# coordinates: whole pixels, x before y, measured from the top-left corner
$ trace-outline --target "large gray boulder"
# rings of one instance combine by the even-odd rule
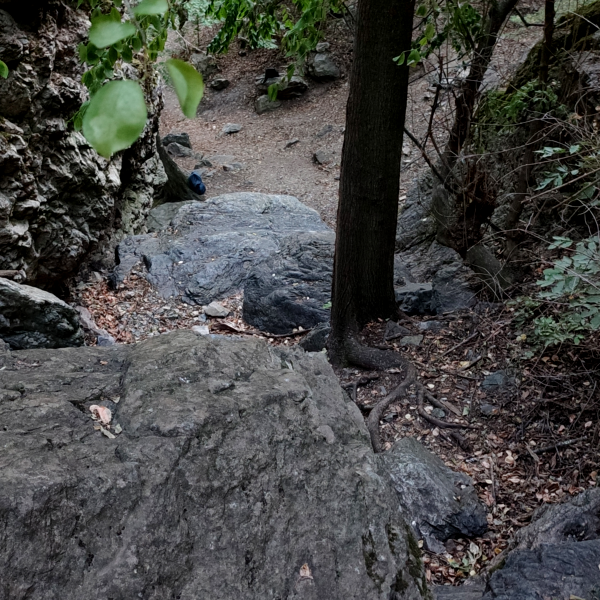
[[[413,525],[420,536],[434,548],[436,543],[428,539],[432,537],[442,542],[450,538],[480,536],[487,530],[486,510],[479,500],[470,478],[465,474],[452,471],[435,455],[429,451],[414,438],[404,438],[394,444],[389,451],[378,456],[382,469],[389,474],[398,495],[399,503],[406,512],[411,515]]]
[[[308,74],[314,79],[321,81],[336,79],[341,76],[341,72],[339,68],[335,63],[330,53],[326,51],[313,53],[308,59],[306,65]]]
[[[148,280],[164,297],[179,296],[186,302],[203,305],[247,289],[248,295],[244,304],[244,313],[248,321],[273,332],[282,333],[300,325],[307,328],[328,319],[328,312],[321,308],[329,299],[333,250],[333,233],[321,220],[317,212],[292,197],[242,192],[213,197],[204,203],[195,202],[178,204],[176,210],[160,207],[152,212],[152,226],[155,231],[160,224],[169,226],[155,233],[127,238],[118,247],[119,265],[114,273],[118,281],[123,278],[137,261],[143,260],[148,268]],[[288,313],[276,315],[282,308]]]
[[[84,340],[83,333],[80,328],[79,312],[49,292],[26,285],[18,284],[0,277],[0,338],[6,342],[14,349],[41,348],[58,348],[83,345]]]
[[[181,331],[129,346],[12,352],[0,374],[0,481],[0,600],[134,600],[208,599],[411,600],[427,597],[418,550],[394,499],[394,492],[379,473],[361,414],[344,396],[324,355],[309,355],[300,350],[274,350],[260,340],[213,339]],[[90,417],[90,405],[100,405],[112,410],[111,428],[104,434]]]

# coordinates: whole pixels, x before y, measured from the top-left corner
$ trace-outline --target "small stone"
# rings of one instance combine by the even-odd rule
[[[97,345],[103,347],[112,346],[116,344],[116,341],[114,337],[109,334],[100,334],[97,338]]]
[[[178,157],[193,157],[194,153],[189,147],[183,146],[176,142],[173,142],[166,147],[167,151],[171,156]]]
[[[309,75],[315,79],[321,81],[336,79],[341,76],[340,70],[334,62],[329,53],[319,52],[310,57],[307,63],[307,70]]]
[[[423,335],[413,335],[411,336],[406,336],[400,339],[400,344],[403,346],[419,346],[421,343],[423,339]]]
[[[428,321],[420,322],[418,325],[419,330],[423,331],[427,331],[437,333],[441,331],[446,327],[447,327],[447,323],[437,321]]]
[[[484,416],[494,416],[498,414],[499,414],[499,407],[496,406],[491,404],[486,403],[482,403],[480,406],[480,413]]]
[[[330,44],[327,42],[319,42],[316,46],[315,50],[317,51],[315,52],[321,53],[328,52],[330,49]]]
[[[410,330],[402,326],[395,322],[391,320],[387,322],[384,337],[385,340],[394,339],[398,337],[403,336],[410,335]]]
[[[284,148],[286,149],[291,147],[298,143],[299,141],[298,137],[285,142]]]
[[[326,124],[318,133],[317,131],[316,137],[321,138],[325,136],[333,131],[333,125],[329,124]]]
[[[272,102],[266,94],[258,97],[255,103],[255,111],[259,114],[263,114],[275,110],[281,106],[281,102],[277,100]]]
[[[238,162],[234,162],[232,163],[223,165],[223,170],[226,171],[235,171],[242,170],[243,168],[243,164]]]
[[[437,408],[434,408],[431,412],[432,416],[433,416],[439,419],[444,419],[446,415],[445,411],[441,409]]]
[[[482,389],[483,389],[489,392],[494,392],[499,391],[503,388],[507,387],[513,382],[512,378],[507,375],[505,371],[499,370],[485,377],[481,385]]]
[[[223,318],[227,316],[230,311],[223,306],[217,302],[212,302],[208,305],[203,307],[204,313],[209,316],[217,318]]]
[[[238,132],[242,130],[242,125],[238,124],[230,123],[224,125],[222,129],[222,133],[225,134],[233,134]]]
[[[333,162],[334,158],[332,154],[324,150],[320,150],[314,153],[313,157],[313,161],[320,165],[327,165]]]
[[[203,336],[211,334],[210,333],[209,326],[205,325],[197,325],[192,327],[192,330],[195,334]]]
[[[228,79],[224,78],[216,78],[211,81],[210,86],[213,90],[219,91],[225,89],[230,85],[230,81]]]
[[[184,132],[176,132],[174,133],[170,133],[162,138],[162,143],[165,147],[173,143],[177,143],[180,145],[191,149],[192,148],[189,136],[189,134]]]

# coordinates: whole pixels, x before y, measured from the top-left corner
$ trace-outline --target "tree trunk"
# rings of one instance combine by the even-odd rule
[[[347,108],[345,137],[342,156],[332,296],[331,334],[329,340],[330,359],[338,364],[353,361],[358,329],[371,319],[389,317],[396,309],[393,282],[394,248],[398,209],[399,183],[404,122],[407,102],[408,67],[398,65],[392,60],[410,47],[414,6],[414,0],[358,0],[358,25],[354,46],[354,59],[350,80],[350,93]]]
[[[555,12],[555,0],[545,0],[545,7],[544,30],[544,40],[542,46],[540,64],[540,82],[547,84],[549,67],[552,51],[554,30]]]

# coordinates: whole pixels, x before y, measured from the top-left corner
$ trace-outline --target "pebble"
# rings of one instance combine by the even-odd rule
[[[238,124],[228,123],[222,128],[222,133],[225,134],[233,134],[238,132],[242,130],[242,125]]]
[[[212,302],[208,305],[203,307],[204,313],[209,316],[217,318],[222,318],[227,316],[230,311],[224,307],[224,306],[217,302]]]

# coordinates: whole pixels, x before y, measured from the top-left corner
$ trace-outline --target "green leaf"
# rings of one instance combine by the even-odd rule
[[[105,48],[114,44],[119,41],[136,34],[136,27],[131,23],[116,22],[111,15],[102,15],[93,19],[89,34],[89,41],[98,48]]]
[[[195,118],[197,108],[203,96],[204,89],[204,85],[202,77],[190,64],[178,59],[169,59],[166,63],[168,71],[174,86],[182,111],[187,118]]]
[[[132,145],[138,138],[146,125],[147,117],[147,111],[143,93],[138,83],[129,80],[108,82],[92,98],[83,118],[83,133],[88,141],[100,155],[108,158],[113,154]]]
[[[421,56],[419,51],[415,49],[413,49],[410,53],[408,57],[407,64],[410,66],[417,63],[421,60]]]
[[[406,56],[406,54],[404,51],[402,54],[398,56],[393,59],[399,66],[404,64]]]
[[[427,13],[427,6],[424,4],[423,4],[418,7],[416,12],[416,16],[421,17],[425,17]]]
[[[9,72],[7,65],[4,62],[0,60],[0,77],[4,78],[5,80],[8,76]]]
[[[169,9],[168,5],[167,0],[141,0],[143,1],[133,9],[135,16],[150,15],[162,15]]]

